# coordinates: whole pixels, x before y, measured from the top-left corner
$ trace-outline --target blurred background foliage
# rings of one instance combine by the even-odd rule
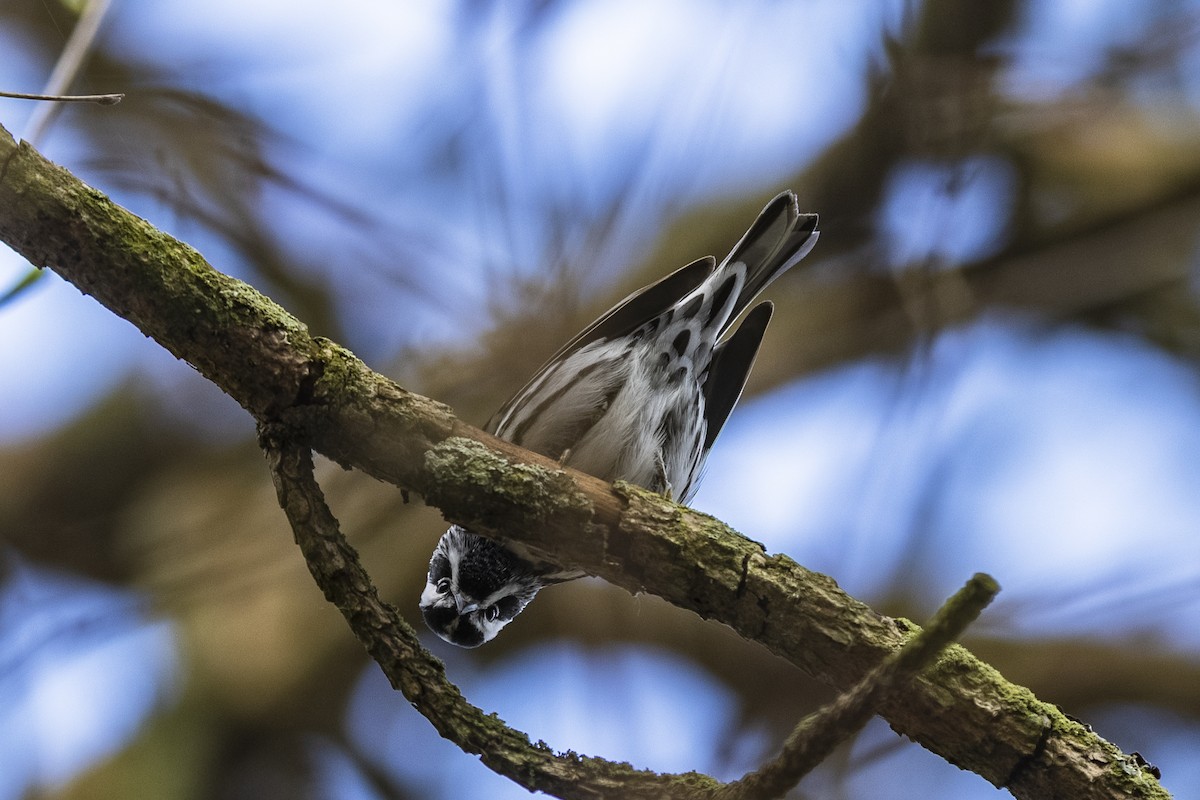
[[[445,2],[253,3],[114,0],[74,90],[126,92],[120,106],[65,108],[38,144],[49,156],[268,294],[379,369],[481,424],[558,344],[628,291],[704,253],[724,254],[768,197],[789,186],[822,218],[822,241],[807,262],[770,290],[778,309],[746,396],[717,447],[696,505],[838,582],[882,611],[922,619],[973,570],[991,571],[1007,589],[966,643],[1005,674],[1163,768],[1165,785],[1179,796],[1200,796],[1200,468],[1200,330],[1196,286],[1200,196],[1200,3],[1188,0],[842,2],[838,0]],[[309,579],[279,512],[249,420],[229,399],[53,275],[0,304],[0,798],[521,797],[520,792],[447,744],[387,686]],[[491,646],[466,653],[429,641],[470,699],[554,747],[729,778],[752,766],[829,693],[759,647],[657,600],[588,580],[549,590]],[[362,476],[320,467],[333,506],[384,593],[413,620],[429,552],[442,528],[437,514]],[[995,790],[875,724],[794,792],[794,797],[992,797]],[[0,89],[38,91],[84,5],[57,0],[5,0],[0,6]],[[7,250],[0,259],[0,295],[21,283],[29,268]],[[0,123],[21,136],[32,104],[0,100]]]

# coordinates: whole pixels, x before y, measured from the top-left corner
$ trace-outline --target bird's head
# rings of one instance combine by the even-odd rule
[[[421,597],[420,606],[425,622],[432,631],[447,642],[466,648],[476,647],[494,638],[504,626],[517,616],[547,582],[533,566],[502,545],[472,533],[459,526],[452,526],[441,538],[431,560],[426,585]]]

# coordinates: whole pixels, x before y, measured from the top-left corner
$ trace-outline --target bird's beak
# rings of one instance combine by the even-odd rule
[[[464,604],[463,598],[459,595],[455,595],[455,601],[458,612],[460,616],[479,610],[479,603],[474,603]]]

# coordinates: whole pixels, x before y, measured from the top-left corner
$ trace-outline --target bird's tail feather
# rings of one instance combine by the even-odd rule
[[[793,266],[811,250],[820,235],[817,230],[818,214],[800,214],[795,194],[790,191],[785,191],[772,200],[765,208],[735,247],[722,265],[739,261],[747,264],[747,277],[728,321],[732,322],[773,280]]]

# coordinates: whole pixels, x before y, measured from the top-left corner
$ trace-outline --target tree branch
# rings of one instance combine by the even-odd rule
[[[663,776],[599,758],[555,754],[545,743],[531,744],[528,736],[470,704],[447,678],[442,663],[421,646],[416,634],[394,607],[382,601],[355,552],[343,536],[315,480],[310,449],[289,439],[289,432],[269,425],[260,426],[260,441],[267,456],[277,494],[314,578],[328,600],[341,611],[350,627],[391,682],[440,733],[467,752],[479,755],[487,766],[529,790],[549,793],[561,798],[590,798],[614,796],[633,798],[694,798],[705,795],[717,783],[703,775]]]
[[[947,601],[925,628],[916,632],[904,646],[890,655],[855,686],[842,694],[832,703],[802,720],[787,739],[780,754],[761,768],[722,788],[715,796],[718,800],[764,800],[781,796],[825,759],[837,745],[859,731],[873,716],[882,700],[922,670],[971,624],[999,591],[999,585],[989,576],[977,573],[963,588]]]
[[[990,577],[978,575],[945,604],[926,629],[915,632],[909,641],[829,706],[801,721],[777,758],[737,782],[722,785],[710,777],[694,772],[676,775],[660,775],[596,757],[556,754],[543,743],[531,744],[528,736],[470,704],[446,677],[442,664],[421,646],[416,634],[392,605],[383,602],[355,552],[340,531],[314,475],[310,449],[291,440],[288,430],[266,423],[259,428],[259,441],[265,452],[279,500],[311,572],[326,598],[342,612],[350,627],[391,682],[441,734],[467,752],[480,755],[487,766],[529,790],[549,793],[561,798],[609,797],[702,800],[764,800],[782,795],[822,761],[842,741],[866,725],[883,697],[924,668],[975,619],[999,589]]]
[[[0,237],[36,266],[50,268],[189,363],[243,405],[262,424],[281,425],[333,460],[421,494],[449,518],[488,535],[504,535],[633,591],[650,591],[761,643],[821,681],[844,691],[904,643],[913,626],[878,614],[841,591],[833,580],[804,569],[786,556],[773,556],[720,522],[630,485],[609,485],[498,440],[456,419],[446,406],[402,389],[332,342],[311,336],[304,325],[252,288],[214,270],[197,253],[111,202],[3,131],[0,137]],[[1001,676],[960,647],[954,646],[901,697],[890,696],[879,711],[894,727],[955,764],[1008,789],[1018,798],[1064,797],[1161,798],[1167,793],[1132,757]]]

